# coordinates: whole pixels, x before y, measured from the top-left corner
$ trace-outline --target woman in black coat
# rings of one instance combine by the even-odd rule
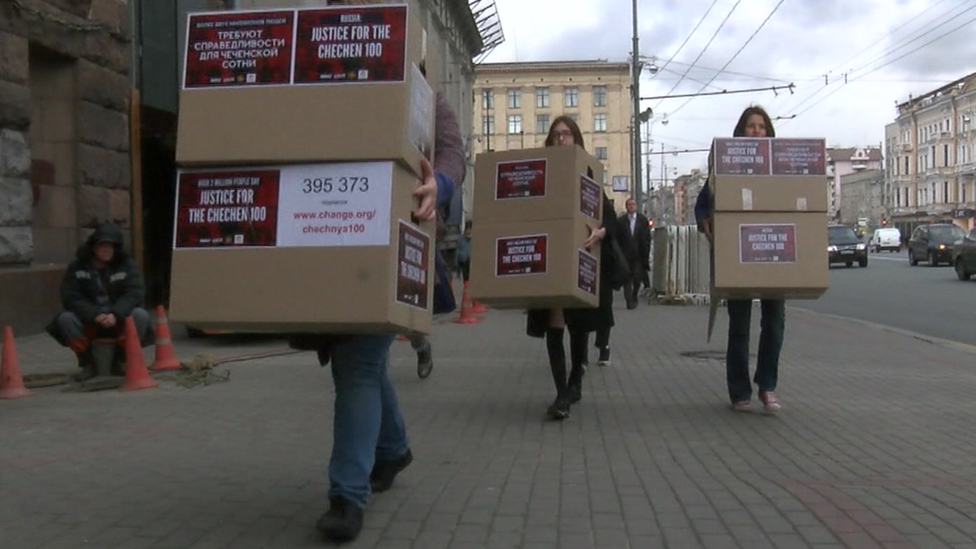
[[[533,309],[528,312],[527,333],[533,337],[545,337],[551,370],[557,391],[556,399],[547,410],[548,415],[555,419],[564,419],[569,416],[570,406],[581,399],[581,387],[587,361],[588,342],[589,332],[604,328],[608,329],[614,325],[612,305],[613,291],[612,284],[614,260],[612,246],[601,246],[601,266],[599,294],[599,306],[595,308],[550,309]],[[567,116],[561,116],[552,121],[546,141],[546,146],[579,146],[585,149],[582,134],[576,122]],[[605,192],[603,198],[602,226],[591,230],[590,236],[583,244],[587,248],[600,241],[611,242],[615,235],[615,212]],[[567,327],[570,335],[570,356],[572,367],[567,380],[565,349],[563,345],[563,335]]]

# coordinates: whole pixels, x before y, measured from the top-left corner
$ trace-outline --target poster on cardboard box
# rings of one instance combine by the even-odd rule
[[[597,257],[583,250],[578,250],[578,288],[583,291],[591,295],[598,295],[598,278],[599,266]]]
[[[278,221],[278,246],[297,247],[355,246],[384,246],[390,243],[390,219],[394,165],[390,162],[352,162],[320,164],[292,165],[281,167]]]
[[[770,140],[765,138],[724,138],[714,140],[713,160],[716,175],[770,175]]]
[[[403,82],[406,76],[407,10],[406,5],[386,5],[382,6],[298,9],[294,83],[299,84],[321,84]]]
[[[178,175],[178,187],[174,244],[175,248],[249,247],[274,247],[277,243],[277,213],[279,194],[279,170],[229,170],[225,171],[181,171]]]
[[[772,141],[772,175],[826,175],[826,160],[825,141],[821,139],[789,139],[777,138]]]
[[[740,263],[795,263],[797,259],[796,234],[796,224],[739,224],[740,238]]]
[[[496,169],[496,189],[495,196],[496,200],[542,197],[546,195],[546,179],[547,163],[546,159],[531,159],[502,162],[498,163]]]
[[[547,273],[547,234],[540,235],[532,235],[498,238],[496,245],[496,276],[500,277],[505,276],[539,274]]]
[[[429,235],[412,225],[400,220],[398,234],[396,293],[396,301],[414,307],[427,310],[428,306],[428,272],[431,255],[431,244]]]
[[[290,84],[292,76],[292,56],[294,33],[294,10],[274,11],[205,13],[189,15],[184,65],[183,89],[243,86],[277,85]]]
[[[580,181],[580,212],[594,219],[600,219],[600,215],[602,210],[602,189],[600,185],[590,178],[581,174]]]

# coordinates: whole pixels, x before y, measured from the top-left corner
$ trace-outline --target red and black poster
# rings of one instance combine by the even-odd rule
[[[298,10],[295,62],[295,84],[313,84],[363,82],[401,82],[405,80],[406,70],[407,8],[404,4],[385,6],[322,8]]]
[[[713,158],[716,175],[770,175],[770,140],[766,138],[728,138],[726,139],[716,139],[714,143]]]
[[[601,219],[602,205],[602,190],[600,185],[585,175],[581,175],[580,180],[580,212],[596,220]]]
[[[592,295],[598,295],[598,278],[599,266],[598,259],[593,255],[583,250],[578,250],[579,257],[578,266],[578,286],[580,290]]]
[[[496,188],[495,200],[540,197],[546,195],[546,171],[547,161],[542,159],[501,162],[497,163]]]
[[[740,232],[740,263],[795,263],[797,259],[796,246],[796,226],[792,224],[743,224],[739,226]]]
[[[826,175],[826,162],[825,141],[821,139],[789,139],[777,138],[772,140],[772,175]]]
[[[200,172],[184,171],[179,174],[174,248],[237,247],[272,247],[276,245],[278,216],[279,172],[275,170],[236,170],[223,172],[213,171]]]
[[[504,276],[538,274],[544,274],[547,269],[547,235],[531,235],[497,239],[496,266],[496,276]]]
[[[230,12],[199,14],[191,14],[188,21],[187,42],[184,70],[184,88],[194,88],[267,85],[272,84],[290,84],[292,74],[292,53],[294,30],[294,10],[282,11],[252,12]]]
[[[428,276],[431,254],[430,239],[428,235],[411,225],[400,221],[398,242],[397,257],[396,301],[402,303],[422,309],[428,309],[428,295],[429,281]]]

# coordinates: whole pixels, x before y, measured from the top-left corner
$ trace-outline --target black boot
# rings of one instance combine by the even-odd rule
[[[412,452],[408,448],[407,451],[397,459],[385,461],[376,460],[370,475],[370,485],[373,493],[381,493],[387,491],[391,487],[396,476],[412,462]]]
[[[566,358],[563,343],[564,328],[549,328],[546,332],[546,341],[551,370],[557,391],[557,397],[547,410],[548,415],[555,419],[564,419],[569,416],[569,407],[571,403],[567,391],[566,368]]]
[[[335,541],[349,541],[355,539],[362,530],[364,510],[350,501],[340,496],[330,498],[330,509],[319,518],[316,527],[322,534]]]
[[[582,380],[587,366],[588,342],[588,332],[570,331],[570,347],[572,368],[568,380],[567,391],[571,402],[574,403],[581,401]]]

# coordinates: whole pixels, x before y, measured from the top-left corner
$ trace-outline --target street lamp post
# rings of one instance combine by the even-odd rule
[[[632,90],[633,109],[632,148],[634,155],[632,162],[632,178],[634,193],[634,199],[637,207],[637,211],[641,211],[642,202],[641,183],[640,139],[639,122],[640,103],[639,80],[641,67],[640,66],[639,53],[637,0],[632,0],[633,45],[632,58]]]

